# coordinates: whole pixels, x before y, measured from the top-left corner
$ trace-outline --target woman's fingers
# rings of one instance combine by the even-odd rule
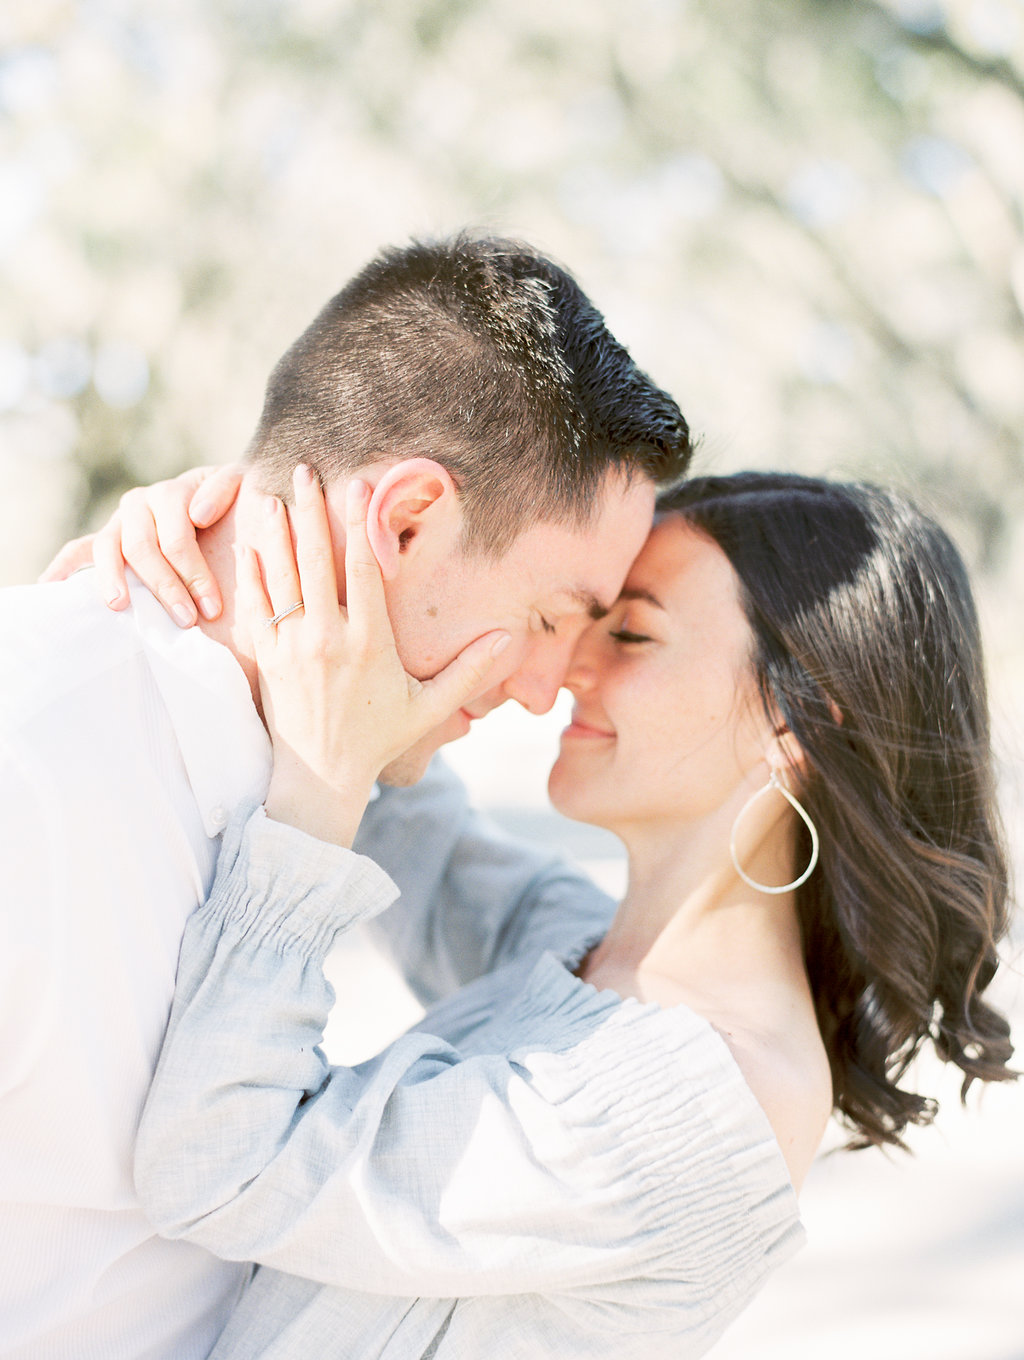
[[[66,579],[76,571],[93,564],[93,547],[94,535],[88,534],[67,542],[57,553],[38,578],[40,583],[60,581]]]
[[[238,465],[217,468],[197,468],[148,488],[134,489],[122,495],[117,512],[97,534],[83,536],[64,546],[40,577],[41,581],[62,580],[80,567],[95,563],[100,591],[111,608],[120,609],[130,603],[124,566],[126,562],[182,628],[195,624],[199,613],[209,621],[221,616],[223,599],[216,581],[198,547],[195,528],[208,526],[222,517],[235,501],[244,470]]]
[[[93,538],[92,553],[100,591],[103,599],[110,608],[116,610],[124,609],[130,601],[126,575],[126,565],[122,554],[120,522],[116,514]]]
[[[338,593],[333,546],[324,494],[317,479],[306,465],[298,465],[293,474],[294,502],[292,510],[292,525],[295,536],[295,553],[306,617],[324,627],[338,618]]]
[[[235,544],[236,602],[239,615],[247,621],[255,653],[258,661],[266,643],[274,641],[274,629],[267,626],[267,622],[273,615],[273,609],[262,579],[259,560],[253,548],[247,545]]]
[[[302,589],[287,515],[282,502],[274,496],[264,496],[262,500],[263,520],[259,537],[258,550],[267,594],[271,608],[268,617],[282,613],[303,600]]]
[[[184,484],[194,488],[188,506],[188,513],[192,523],[199,528],[207,527],[222,518],[232,506],[237,496],[245,470],[241,464],[232,464],[222,467],[194,469],[191,474],[184,474],[191,480]]]
[[[131,490],[121,497],[118,513],[97,534],[93,550],[104,598],[110,599],[118,584],[117,563],[122,558],[152,593],[156,595],[177,624],[186,629],[197,621],[197,610],[177,571],[164,555],[150,504],[152,488]]]
[[[487,677],[496,659],[511,642],[510,633],[496,629],[473,641],[443,670],[422,685],[421,700],[426,730],[441,723],[486,687]]]
[[[198,546],[196,529],[189,512],[188,493],[190,478],[196,474],[187,474],[178,479],[157,484],[142,493],[129,493],[130,497],[139,494],[144,497],[149,514],[148,520],[140,516],[140,531],[145,530],[150,522],[155,526],[158,550],[178,577],[204,618],[210,620],[220,615],[222,603],[218,586]],[[121,511],[122,523],[126,524],[126,513]],[[125,555],[133,566],[126,549]]]
[[[368,538],[366,523],[371,494],[369,486],[357,478],[347,485],[345,503],[346,525],[346,551],[345,555],[346,597],[350,634],[353,644],[364,647],[379,644],[394,646],[394,639],[388,615],[382,575]]]

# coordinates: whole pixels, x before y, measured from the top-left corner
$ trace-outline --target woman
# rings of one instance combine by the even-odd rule
[[[226,1256],[263,1262],[214,1356],[699,1356],[801,1238],[796,1194],[833,1108],[860,1145],[899,1143],[906,1125],[930,1121],[935,1104],[899,1083],[925,1041],[964,1072],[964,1084],[1010,1077],[1008,1025],[984,1000],[1007,919],[1005,864],[997,837],[977,621],[961,561],[944,533],[899,498],[880,490],[770,474],[698,479],[672,494],[614,609],[581,638],[566,682],[577,702],[548,785],[556,808],[617,832],[630,852],[629,889],[611,925],[542,953],[524,928],[513,960],[437,1004],[415,1029],[360,1068],[329,1068],[317,1046],[331,997],[320,965],[336,936],[394,896],[373,863],[305,836],[305,826],[347,843],[393,740],[410,740],[408,685],[388,639],[379,580],[365,570],[350,578],[349,616],[300,578],[284,539],[264,556],[274,598],[247,563],[252,617],[270,617],[301,595],[307,609],[261,635],[261,682],[277,758],[267,804],[227,836],[215,889],[185,935],[173,1018],[139,1138],[138,1189],[159,1227]],[[348,553],[368,559],[358,495],[352,497]],[[314,512],[303,532],[327,533]]]

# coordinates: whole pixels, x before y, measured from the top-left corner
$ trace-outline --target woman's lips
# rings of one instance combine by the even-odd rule
[[[570,724],[562,733],[563,737],[592,740],[605,739],[613,739],[615,734],[607,730],[600,728],[589,723],[574,713]]]

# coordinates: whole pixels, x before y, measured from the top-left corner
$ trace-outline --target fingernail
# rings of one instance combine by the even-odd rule
[[[195,621],[195,616],[193,612],[180,602],[172,606],[172,616],[179,627],[188,628],[192,626]]]
[[[301,463],[295,466],[293,476],[293,480],[296,485],[301,484],[311,484],[313,480],[313,476],[312,471],[308,465]]]
[[[208,620],[212,620],[217,617],[218,611],[218,605],[216,599],[210,595],[204,594],[199,596],[199,608],[204,618]]]
[[[492,644],[491,651],[491,656],[497,656],[507,648],[511,641],[511,635],[508,633],[504,633]]]
[[[110,593],[105,597],[107,605],[112,608],[119,608],[125,601],[125,597],[122,591],[116,590]]]
[[[265,496],[265,510],[269,518],[276,514],[280,504],[278,498],[271,496]]]
[[[215,512],[215,508],[211,502],[205,501],[199,501],[190,508],[190,517],[195,525],[199,527],[203,526],[212,517]]]

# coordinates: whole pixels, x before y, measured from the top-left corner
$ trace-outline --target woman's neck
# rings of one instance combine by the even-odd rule
[[[736,815],[748,795],[743,794],[698,823],[615,828],[630,852],[628,889],[606,937],[581,966],[581,975],[591,982],[662,1002],[673,995],[706,1012],[755,995],[753,989],[803,984],[805,970],[794,893],[764,895],[744,883],[733,866],[729,851],[729,833]],[[760,882],[781,883],[792,880],[792,821],[783,809],[767,810],[757,833],[750,865]]]

